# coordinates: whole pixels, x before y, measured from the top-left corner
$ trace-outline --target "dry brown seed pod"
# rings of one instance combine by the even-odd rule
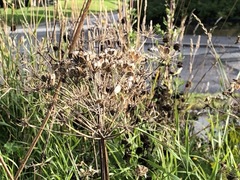
[[[127,19],[125,18],[127,17],[123,17],[121,20],[121,24],[126,24]]]
[[[80,75],[76,69],[75,68],[71,68],[70,70],[69,68],[68,75],[70,78],[77,77]]]
[[[53,46],[53,50],[56,51],[60,50],[59,49],[59,47],[57,46]]]
[[[240,90],[240,79],[233,79],[234,89],[236,90]]]
[[[137,175],[137,176],[142,177],[142,176],[146,177],[147,176],[148,168],[142,165],[138,165],[136,169],[135,170],[135,171]]]
[[[129,54],[130,61],[131,60],[134,62],[140,62],[144,59],[143,58],[140,54],[133,51],[130,51]]]
[[[104,68],[106,72],[111,72],[112,70],[111,66],[109,65]]]
[[[175,51],[180,51],[180,44],[177,42],[176,42],[173,47]]]
[[[192,83],[190,82],[192,81],[187,81],[186,86],[185,84],[185,88],[191,88]]]
[[[128,71],[127,73],[126,71],[126,76],[130,77],[128,76],[134,76],[134,72],[130,71]]]
[[[86,62],[85,58],[83,56],[77,55],[78,56],[73,56],[73,59],[74,63],[79,64],[85,64]]]
[[[170,38],[168,33],[166,33],[163,37],[163,43],[168,43],[169,42],[169,38]]]
[[[65,76],[67,72],[67,69],[65,67],[61,67],[59,68],[58,69],[58,73],[59,71],[60,75]]]
[[[45,82],[50,78],[46,75],[42,75],[41,78],[42,81]]]
[[[177,66],[178,68],[182,68],[183,66],[183,64],[180,60],[178,63],[177,61]]]
[[[161,56],[164,56],[169,54],[170,53],[170,49],[167,47],[162,45],[158,45],[158,51],[160,52]]]

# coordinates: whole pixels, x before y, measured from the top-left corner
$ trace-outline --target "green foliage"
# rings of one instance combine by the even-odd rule
[[[162,35],[164,35],[164,31],[161,29],[161,25],[160,24],[156,24],[154,27],[154,32],[158,35],[164,36]]]
[[[238,23],[240,8],[240,2],[236,0],[224,1],[226,0],[215,0],[211,1],[205,0],[189,0],[185,1],[176,1],[177,9],[175,15],[176,23],[179,23],[184,16],[188,15],[189,16],[193,11],[202,21],[203,22],[212,25],[220,18],[224,20],[228,20],[229,22],[233,22],[234,24]],[[167,12],[165,10],[166,6],[170,1],[171,0],[164,1],[166,0],[150,0],[146,3],[148,3],[147,12],[147,17],[148,23],[151,19],[152,20],[154,24],[160,23],[159,24],[163,25],[163,18],[167,16]]]

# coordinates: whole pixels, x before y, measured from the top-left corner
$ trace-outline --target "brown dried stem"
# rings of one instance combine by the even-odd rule
[[[75,32],[73,36],[73,38],[69,48],[69,53],[70,55],[73,51],[77,43],[78,38],[79,39],[81,31],[82,31],[83,26],[85,18],[89,9],[90,5],[92,1],[93,0],[87,0],[87,2],[83,10],[83,12],[84,13],[80,14],[79,20],[80,19],[79,23]]]
[[[108,156],[106,146],[106,140],[103,138],[102,137],[100,141],[99,139],[99,147],[100,153],[101,169],[101,179],[104,180],[109,180],[109,175],[108,160]]]
[[[58,94],[61,87],[62,81],[62,79],[60,78],[58,83],[57,86],[55,93],[54,92],[52,103],[48,111],[46,116],[45,117],[38,133],[34,139],[29,149],[24,158],[22,163],[19,168],[14,178],[14,180],[17,180],[19,177],[23,169],[26,164],[26,163],[30,156],[40,137],[41,137],[41,135],[49,119],[54,108],[58,98]]]
[[[7,174],[8,178],[11,180],[13,180],[14,179],[8,168],[1,155],[0,156],[0,163],[2,164],[3,168]]]

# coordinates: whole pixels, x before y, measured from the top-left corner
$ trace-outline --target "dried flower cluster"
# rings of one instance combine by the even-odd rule
[[[129,51],[124,53],[115,49],[106,49],[105,52],[98,54],[83,52],[78,52],[69,59],[55,67],[54,71],[57,79],[62,78],[64,84],[61,92],[62,94],[62,101],[65,105],[61,104],[60,107],[69,107],[71,114],[67,110],[68,114],[63,115],[66,117],[75,119],[74,124],[88,130],[96,136],[99,137],[99,133],[104,136],[110,135],[116,128],[121,128],[125,129],[132,123],[130,122],[131,118],[127,118],[130,107],[136,106],[141,101],[142,101],[147,88],[147,83],[146,78],[148,73],[145,64],[145,60],[144,56],[133,51]]]

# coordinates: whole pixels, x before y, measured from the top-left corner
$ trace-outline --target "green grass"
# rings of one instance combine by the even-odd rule
[[[10,25],[13,23],[18,25],[26,21],[29,22],[33,19],[37,22],[44,22],[46,15],[46,11],[47,13],[48,18],[53,19],[54,15],[57,20],[59,17],[54,8],[54,6],[49,6],[47,7],[24,7],[17,9],[7,8],[5,12],[4,9],[0,9],[0,16],[1,20],[5,21]],[[66,5],[64,0],[60,0],[60,3],[57,8],[59,12],[61,12],[67,17],[71,17],[71,16],[73,12],[75,16],[78,16],[81,9],[84,1],[82,0],[68,0],[66,1]],[[116,11],[118,8],[118,0],[106,0],[102,1],[96,0],[92,0],[92,3],[90,7],[89,11],[95,13],[106,10],[109,11]]]
[[[229,103],[229,98],[227,98],[221,93],[210,94],[208,93],[190,93],[186,98],[186,103],[188,104],[186,108],[187,109],[197,110],[201,111],[203,109],[207,107],[216,108],[214,109],[224,110]],[[233,99],[235,99],[235,101],[239,101],[240,96],[239,95],[238,93],[233,93],[235,94],[232,94]]]
[[[103,10],[114,11],[118,9],[118,0],[92,0],[92,3],[90,7],[90,11],[95,12],[99,12],[101,7],[102,9]],[[71,2],[69,0],[67,4],[67,9],[70,9],[74,7],[78,9],[81,9],[83,2],[83,0],[78,0],[74,1]],[[63,1],[61,1],[62,6],[64,5]],[[77,6],[74,6],[75,5]]]

